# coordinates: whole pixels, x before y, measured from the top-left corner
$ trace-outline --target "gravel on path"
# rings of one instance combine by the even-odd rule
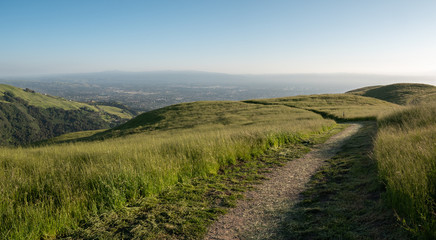
[[[292,207],[299,199],[299,195],[305,188],[311,177],[326,161],[334,156],[348,139],[357,132],[362,125],[358,123],[352,123],[348,128],[332,137],[324,143],[314,146],[312,151],[301,158],[291,161],[282,167],[276,169],[267,175],[268,179],[251,191],[244,194],[244,199],[239,201],[236,207],[232,209],[226,214],[220,217],[215,223],[211,225],[205,239],[210,240],[253,239],[267,239],[274,235],[274,229],[278,229],[278,225],[285,216],[284,212]],[[249,232],[249,237],[245,235]]]

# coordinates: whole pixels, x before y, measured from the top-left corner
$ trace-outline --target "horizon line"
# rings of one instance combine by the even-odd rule
[[[296,75],[356,75],[379,76],[395,76],[399,77],[402,76],[406,77],[410,76],[419,77],[436,77],[436,72],[416,73],[384,73],[352,72],[305,72],[283,73],[231,73],[210,71],[198,70],[175,70],[168,69],[164,70],[149,70],[139,71],[117,70],[88,71],[80,72],[71,72],[49,73],[40,73],[18,74],[0,74],[0,78],[9,77],[15,78],[20,77],[38,77],[62,75],[90,74],[107,73],[157,73],[172,72],[189,73],[187,72],[196,73],[201,73],[218,74],[227,75],[258,76],[273,75],[277,76]]]

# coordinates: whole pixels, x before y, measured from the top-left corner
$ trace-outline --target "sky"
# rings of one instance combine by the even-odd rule
[[[0,0],[0,76],[61,73],[93,72],[118,70],[124,71],[190,70],[238,74],[333,73],[347,73],[436,75],[436,0],[367,0],[363,1],[345,0],[196,0],[151,1],[143,0],[29,0]]]

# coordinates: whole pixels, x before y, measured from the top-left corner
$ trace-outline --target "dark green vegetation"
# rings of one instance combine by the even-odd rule
[[[423,104],[436,101],[436,87],[431,85],[421,84],[395,84],[383,86],[375,86],[362,88],[347,92],[353,94],[375,98],[402,105],[415,104]]]
[[[88,222],[101,214],[110,214],[138,201],[154,197],[180,183],[188,183],[193,179],[217,175],[225,167],[237,164],[241,161],[255,161],[255,157],[274,147],[288,143],[295,143],[307,141],[308,137],[328,131],[335,126],[334,122],[308,111],[282,106],[268,106],[234,102],[217,102],[203,103],[199,102],[180,112],[181,117],[167,119],[172,125],[177,126],[181,123],[190,124],[184,127],[141,132],[134,134],[120,134],[124,137],[116,137],[101,141],[65,143],[24,148],[0,148],[0,210],[2,217],[0,228],[1,237],[8,239],[38,239],[42,236],[51,237],[77,229],[82,221]],[[231,114],[202,115],[208,104],[211,109],[227,109]],[[192,120],[183,121],[184,117]],[[70,135],[69,140],[75,137]]]
[[[412,239],[411,235],[399,227],[395,220],[393,211],[382,202],[381,195],[384,191],[384,186],[378,179],[377,163],[369,157],[373,147],[372,140],[376,132],[375,122],[366,122],[361,130],[347,142],[336,156],[328,161],[328,164],[312,177],[307,190],[302,193],[302,200],[286,213],[287,217],[283,223],[280,235],[275,239]]]
[[[129,237],[172,239],[200,239],[210,222],[217,216],[233,205],[243,191],[262,178],[261,173],[307,151],[307,147],[332,133],[332,129],[337,129],[336,121],[374,119],[383,113],[404,108],[398,105],[377,99],[351,94],[332,94],[256,100],[241,102],[199,102],[180,104],[145,113],[112,130],[74,133],[60,136],[43,146],[22,148],[0,148],[0,238],[10,239],[71,238],[97,239]],[[357,137],[314,178],[302,204],[291,210],[297,218],[284,225],[283,233],[299,238],[344,237],[353,238],[378,237],[395,238],[400,236],[391,220],[392,212],[383,206],[379,199],[384,187],[374,179],[377,173],[376,163],[381,174],[383,157],[376,152],[375,162],[366,156],[372,145],[371,139],[374,129],[369,124]],[[399,199],[400,205],[408,198],[389,197],[389,174],[382,175],[382,179],[388,190],[386,198],[399,214],[404,214],[388,199]],[[281,159],[280,147],[286,147],[289,155]],[[399,215],[410,226],[415,223],[405,215]],[[410,227],[416,235],[420,235],[420,227]],[[411,129],[431,121],[418,121]],[[319,228],[315,225],[305,230],[311,223],[323,222]],[[409,140],[413,146],[419,138],[415,136]],[[398,186],[407,185],[401,177]],[[429,149],[431,145],[421,144],[422,148]],[[379,132],[376,144],[382,139]],[[427,221],[421,219],[418,226]],[[434,139],[431,134],[425,139]],[[419,178],[421,173],[413,174]]]
[[[86,130],[99,129],[112,127],[125,121],[133,116],[128,110],[106,105],[90,105],[82,103],[74,102],[63,99],[37,93],[29,89],[21,89],[6,85],[0,84],[0,145],[20,145],[42,140],[70,132]]]
[[[403,224],[406,228],[418,236],[429,239],[436,239],[436,101],[431,104],[410,107],[402,111],[396,112],[379,120],[379,130],[374,150],[378,165],[380,177],[386,185],[386,194],[385,199],[395,210]]]

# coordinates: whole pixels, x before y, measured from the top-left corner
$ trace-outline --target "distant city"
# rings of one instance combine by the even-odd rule
[[[71,100],[85,102],[115,102],[123,104],[138,112],[143,112],[182,102],[214,100],[240,100],[326,93],[342,93],[352,89],[370,85],[382,85],[397,82],[415,82],[436,84],[436,77],[410,76],[412,77],[398,76],[345,74],[294,74],[272,75],[236,75],[204,72],[186,71],[133,72],[110,71],[106,72],[75,74],[52,75],[33,77],[6,77],[0,78],[0,82],[23,88],[28,88],[41,93],[62,97]]]

